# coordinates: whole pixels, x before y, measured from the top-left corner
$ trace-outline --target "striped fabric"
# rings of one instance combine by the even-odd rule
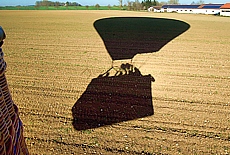
[[[21,121],[19,117],[18,110],[17,106],[14,103],[11,96],[10,92],[8,88],[7,81],[5,75],[6,63],[3,58],[4,54],[1,48],[0,49],[0,155],[29,155],[28,151],[23,134],[23,126]]]

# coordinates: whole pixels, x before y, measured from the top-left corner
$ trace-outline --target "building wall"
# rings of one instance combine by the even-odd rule
[[[163,7],[161,10],[161,12],[167,11],[165,12],[173,12],[182,13],[186,13],[201,14],[216,14],[220,13],[220,9],[201,9],[185,8],[167,8],[166,11]]]
[[[153,7],[148,8],[148,11],[151,12],[163,12],[162,9],[157,9]]]
[[[154,12],[164,12],[162,10],[154,9]]]
[[[230,9],[221,9],[220,11],[220,15],[225,16],[230,16]]]
[[[205,14],[212,14],[212,15],[220,13],[220,9],[205,9]]]

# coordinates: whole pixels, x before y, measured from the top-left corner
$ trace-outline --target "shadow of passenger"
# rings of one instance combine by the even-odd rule
[[[109,125],[120,122],[125,121],[131,120],[148,116],[153,115],[154,111],[152,101],[151,82],[155,81],[151,75],[142,75],[140,71],[135,67],[129,64],[123,64],[118,68],[111,68],[106,72],[98,76],[99,77],[92,80],[85,91],[75,104],[72,109],[73,121],[73,125],[76,130],[82,130],[100,127],[100,126]]]

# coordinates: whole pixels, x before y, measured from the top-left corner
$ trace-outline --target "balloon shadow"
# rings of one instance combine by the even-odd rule
[[[154,115],[154,110],[152,100],[152,94],[151,83],[156,80],[150,75],[142,75],[139,69],[128,63],[126,63],[117,68],[113,66],[107,71],[91,81],[85,91],[72,107],[73,125],[76,130],[81,130],[90,129],[121,122]],[[132,59],[137,54],[156,52],[169,42],[187,30],[190,26],[186,23],[182,21],[171,19],[158,18],[140,17],[115,17],[109,18],[100,19],[94,22],[94,26],[103,41],[108,52],[113,61],[115,60]]]
[[[93,79],[88,86],[85,91],[77,101],[72,109],[73,125],[76,130],[83,130],[88,129],[95,128],[116,123],[135,119],[153,115],[154,112],[153,107],[152,100],[151,83],[156,80],[150,75],[142,75],[140,71],[136,68],[129,64],[122,64],[120,68],[116,68],[112,67],[106,72]],[[114,74],[112,73],[114,70]]]
[[[94,22],[94,26],[98,33],[102,39],[108,52],[112,59],[112,60],[131,59],[137,54],[155,52],[159,51],[162,47],[175,38],[190,28],[189,24],[185,23],[185,22],[173,19],[160,18],[140,17],[114,17],[108,18],[100,19]]]

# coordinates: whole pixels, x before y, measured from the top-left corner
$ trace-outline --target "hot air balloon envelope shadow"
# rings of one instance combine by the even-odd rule
[[[156,52],[160,50],[166,44],[187,30],[190,26],[186,23],[182,21],[171,19],[160,18],[140,17],[115,17],[109,18],[100,19],[94,22],[94,26],[96,30],[102,39],[107,50],[112,59],[113,60],[132,59],[136,54]]]
[[[88,129],[95,128],[116,123],[145,117],[153,115],[154,112],[152,100],[151,84],[155,79],[150,75],[141,75],[137,68],[135,71],[123,74],[124,75],[116,75],[112,76],[104,75],[97,78],[92,79],[92,80],[84,92],[72,108],[73,121],[73,125],[76,130],[83,130]]]

